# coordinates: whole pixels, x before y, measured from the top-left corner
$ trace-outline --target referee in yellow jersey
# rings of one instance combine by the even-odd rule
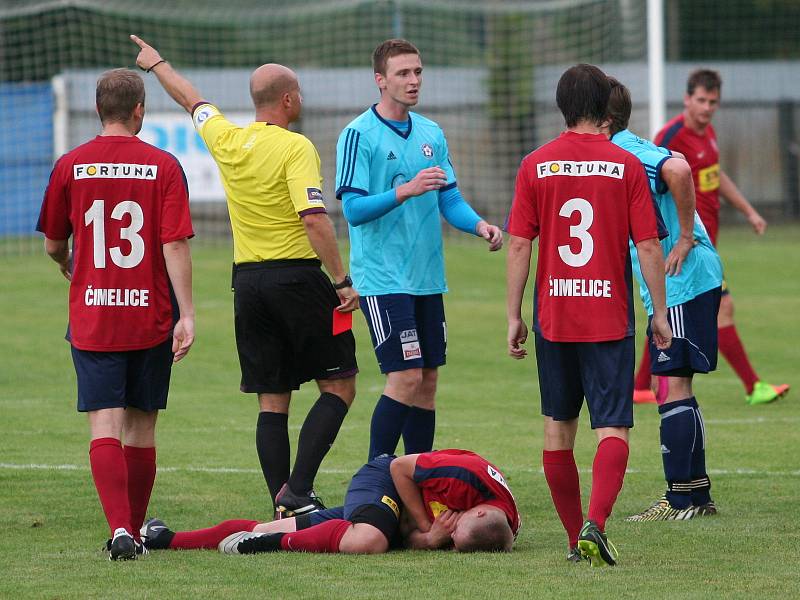
[[[314,145],[305,137],[286,128],[300,116],[302,99],[296,73],[281,65],[266,64],[253,71],[249,88],[255,109],[255,121],[243,128],[228,121],[216,106],[203,100],[193,85],[170,66],[156,50],[134,35],[130,37],[140,48],[136,65],[155,74],[166,92],[192,116],[195,127],[217,163],[225,189],[234,242],[233,282],[236,341],[242,375],[241,391],[258,394],[260,409],[256,433],[256,446],[262,470],[278,516],[293,516],[315,511],[324,506],[313,491],[313,482],[322,460],[333,443],[355,394],[355,341],[349,327],[334,336],[334,312],[347,313],[358,309],[360,299],[342,265],[333,226],[326,212],[321,189],[320,159]],[[302,425],[294,467],[290,474],[287,420],[292,390],[314,378],[321,393]],[[333,282],[320,269],[322,262]]]

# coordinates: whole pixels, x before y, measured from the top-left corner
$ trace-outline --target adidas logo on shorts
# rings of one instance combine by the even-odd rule
[[[664,362],[669,361],[671,360],[669,356],[667,356],[664,352],[660,352],[660,353],[657,358],[657,362],[660,363]]]

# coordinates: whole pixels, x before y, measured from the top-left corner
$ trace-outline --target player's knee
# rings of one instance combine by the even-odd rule
[[[389,374],[389,384],[400,391],[405,395],[410,395],[417,396],[423,381],[423,374],[422,369],[410,369],[408,370],[393,372]]]
[[[353,376],[341,379],[321,380],[318,381],[318,386],[321,392],[334,394],[340,398],[348,407],[351,406],[356,394],[356,378]]]
[[[350,528],[341,541],[339,548],[341,553],[356,554],[377,554],[386,552],[388,549],[388,541],[384,534],[374,526],[364,523],[357,523]]]

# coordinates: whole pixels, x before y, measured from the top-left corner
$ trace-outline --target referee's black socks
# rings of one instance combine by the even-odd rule
[[[307,493],[313,488],[314,480],[322,461],[334,442],[344,419],[348,411],[348,406],[340,397],[335,394],[323,392],[307,415],[300,432],[295,463],[288,481],[291,490],[299,494]]]

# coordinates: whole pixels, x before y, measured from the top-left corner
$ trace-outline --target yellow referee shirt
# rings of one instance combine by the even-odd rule
[[[321,187],[320,158],[313,144],[305,136],[265,122],[254,122],[243,128],[229,122],[213,104],[203,103],[194,108],[193,115],[194,125],[218,165],[226,195],[234,242],[234,260],[235,264],[268,260],[318,258],[310,244],[301,221],[303,215],[315,212],[326,212]]]

